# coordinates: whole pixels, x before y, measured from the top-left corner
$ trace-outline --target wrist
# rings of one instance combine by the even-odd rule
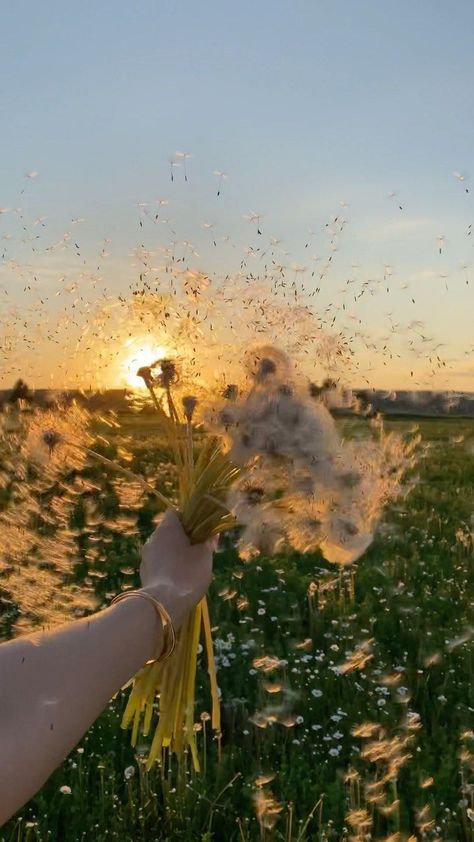
[[[147,593],[162,604],[169,616],[176,631],[183,623],[183,601],[176,592],[176,590],[163,582],[158,584],[150,585],[142,585],[140,590]]]
[[[130,636],[134,644],[140,647],[140,655],[143,660],[143,665],[149,660],[159,657],[164,647],[164,632],[163,623],[151,600],[132,596],[128,598],[123,598],[112,606],[115,611],[123,611],[124,617],[133,618],[133,627]]]
[[[161,660],[166,660],[171,656],[175,649],[177,641],[175,626],[172,618],[165,606],[156,596],[151,594],[146,588],[142,587],[141,589],[135,592],[137,596],[143,596],[144,599],[153,605],[161,625],[162,637],[162,648],[161,652],[147,662],[147,664]]]

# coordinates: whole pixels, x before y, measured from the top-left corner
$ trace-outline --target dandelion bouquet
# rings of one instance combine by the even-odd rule
[[[220,441],[212,436],[204,440],[197,456],[192,423],[197,399],[189,394],[182,398],[182,404],[179,408],[173,399],[173,385],[179,375],[175,363],[168,359],[162,359],[138,370],[152,399],[160,427],[173,454],[178,483],[178,509],[184,529],[193,543],[201,542],[224,531],[235,524],[235,519],[228,509],[226,502],[227,494],[239,471],[224,452]],[[135,678],[122,723],[125,728],[132,722],[132,745],[136,744],[140,725],[145,736],[149,733],[152,721],[154,700],[157,693],[160,698],[160,718],[151,745],[147,764],[149,768],[166,747],[181,757],[185,746],[190,749],[195,769],[200,769],[194,727],[194,704],[198,645],[202,626],[207,657],[212,697],[212,728],[220,730],[219,701],[209,613],[206,596],[191,613],[184,626],[178,633],[177,646],[174,655],[164,663],[157,662],[144,667]],[[172,505],[165,499],[161,499],[167,505]]]

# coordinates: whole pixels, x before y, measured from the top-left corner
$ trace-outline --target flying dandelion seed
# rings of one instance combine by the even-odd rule
[[[339,674],[343,675],[356,670],[363,670],[373,657],[372,649],[373,639],[364,641],[348,658],[343,664],[339,665],[338,670]]]
[[[460,183],[463,184],[466,193],[469,193],[469,190],[465,183],[468,179],[468,177],[466,173],[462,173],[454,170],[453,174],[454,178]]]
[[[214,170],[213,175],[217,177],[218,178],[217,195],[218,198],[220,196],[223,182],[228,177],[226,173],[222,171],[216,170]]]
[[[181,159],[183,163],[184,179],[186,183],[188,181],[186,161],[192,157],[192,153],[177,151],[175,154],[176,159]]]
[[[262,831],[270,831],[274,828],[283,809],[282,805],[278,803],[270,791],[264,792],[260,786],[254,794],[253,799],[257,818]]]
[[[169,160],[170,172],[170,179],[172,183],[174,180],[174,169],[180,166],[180,162],[174,157],[171,157],[167,160]]]
[[[244,215],[244,219],[248,220],[250,223],[255,225],[257,230],[257,234],[261,235],[263,233],[260,229],[260,225],[261,215],[253,211],[248,212],[250,213]]]
[[[441,234],[437,236],[436,240],[439,254],[441,255],[446,244],[446,239],[444,235]]]

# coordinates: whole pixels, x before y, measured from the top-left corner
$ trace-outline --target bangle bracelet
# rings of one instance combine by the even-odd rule
[[[163,648],[160,654],[157,658],[148,660],[145,665],[147,665],[166,660],[171,656],[175,649],[176,645],[176,633],[171,618],[169,614],[161,602],[159,602],[156,598],[146,591],[140,590],[131,590],[121,592],[112,599],[110,606],[130,596],[136,596],[144,598],[153,604],[162,624],[163,632]]]

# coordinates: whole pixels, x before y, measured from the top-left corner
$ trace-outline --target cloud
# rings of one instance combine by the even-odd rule
[[[460,367],[451,369],[449,373],[449,377],[450,381],[453,385],[457,383],[459,388],[463,391],[473,393],[474,391],[474,360],[468,359],[463,365],[463,361],[458,360],[459,366]]]
[[[470,378],[474,380],[474,366],[472,363],[471,365],[463,369],[454,370],[450,372],[453,377],[460,378],[465,378],[469,379]]]
[[[411,282],[430,280],[439,277],[439,273],[435,272],[434,270],[430,270],[426,269],[427,270],[422,270],[415,272],[408,276],[407,280]]]
[[[435,220],[430,218],[418,217],[404,219],[394,222],[381,225],[376,225],[365,230],[360,233],[359,239],[369,242],[387,242],[398,239],[403,236],[414,234],[435,224]]]

